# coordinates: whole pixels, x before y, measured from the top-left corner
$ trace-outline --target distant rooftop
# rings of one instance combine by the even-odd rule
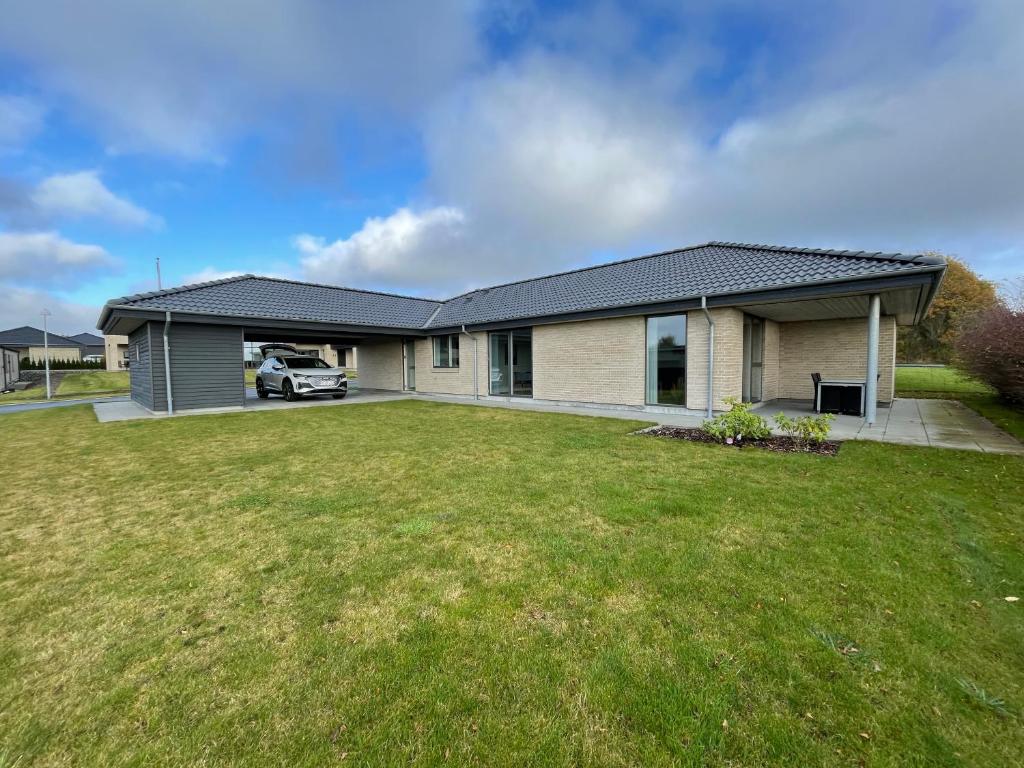
[[[43,330],[28,326],[24,326],[17,328],[0,331],[0,346],[4,346],[18,348],[35,346],[44,347],[44,334]],[[81,347],[80,343],[73,339],[48,332],[48,342],[49,346],[68,347]]]

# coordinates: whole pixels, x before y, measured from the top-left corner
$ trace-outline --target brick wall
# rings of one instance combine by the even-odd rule
[[[645,317],[627,317],[534,326],[533,333],[534,398],[538,399],[607,404],[644,405],[645,396]]]
[[[823,378],[850,379],[865,379],[867,363],[867,318],[780,323],[780,377],[779,398],[813,400],[812,372],[820,372]],[[894,317],[886,316],[880,322],[878,373],[878,401],[889,402],[893,399],[894,385],[896,324]]]
[[[359,346],[359,376],[358,383],[361,388],[401,391],[403,386],[403,362],[401,341],[397,339],[380,342],[372,342]]]
[[[727,408],[724,399],[729,396],[740,398],[742,394],[743,313],[737,309],[722,308],[710,310],[715,323],[715,349],[713,407],[717,411]],[[686,374],[687,408],[703,411],[707,406],[707,359],[709,326],[702,310],[688,312],[687,325],[687,370]]]
[[[488,392],[488,340],[486,332],[472,334],[473,339],[464,334],[459,334],[459,366],[455,368],[433,368],[433,343],[431,338],[417,340],[415,344],[416,350],[416,388],[419,392],[439,394],[473,395],[473,377],[474,339],[476,339],[477,363],[477,385],[480,396],[486,396]],[[361,356],[360,364],[365,366],[365,360]]]

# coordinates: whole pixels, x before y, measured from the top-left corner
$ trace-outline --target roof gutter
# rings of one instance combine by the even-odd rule
[[[170,361],[169,336],[169,332],[171,321],[171,312],[167,311],[165,317],[165,321],[163,333],[163,350],[165,374],[165,382],[168,416],[174,416]]]
[[[461,329],[461,333],[467,335],[472,339],[474,344],[473,363],[473,395],[475,400],[479,400],[478,375],[478,339],[467,331],[466,326],[462,324]]]
[[[706,318],[709,325],[708,350],[707,389],[707,403],[706,414],[709,419],[713,418],[713,376],[714,354],[715,323],[707,307],[707,296],[701,296],[701,308]]]

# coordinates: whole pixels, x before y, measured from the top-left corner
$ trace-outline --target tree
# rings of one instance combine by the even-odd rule
[[[980,277],[965,262],[953,257],[947,257],[947,269],[941,286],[922,322],[911,328],[901,329],[897,353],[901,362],[923,362],[950,363],[953,357],[955,341],[970,320],[979,313],[1000,306],[1001,302],[994,283]]]

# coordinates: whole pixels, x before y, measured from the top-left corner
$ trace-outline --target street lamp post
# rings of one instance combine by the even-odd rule
[[[51,398],[50,362],[48,348],[48,339],[47,318],[51,315],[50,311],[44,308],[41,313],[44,329],[44,359],[46,387],[46,396],[48,400]]]

